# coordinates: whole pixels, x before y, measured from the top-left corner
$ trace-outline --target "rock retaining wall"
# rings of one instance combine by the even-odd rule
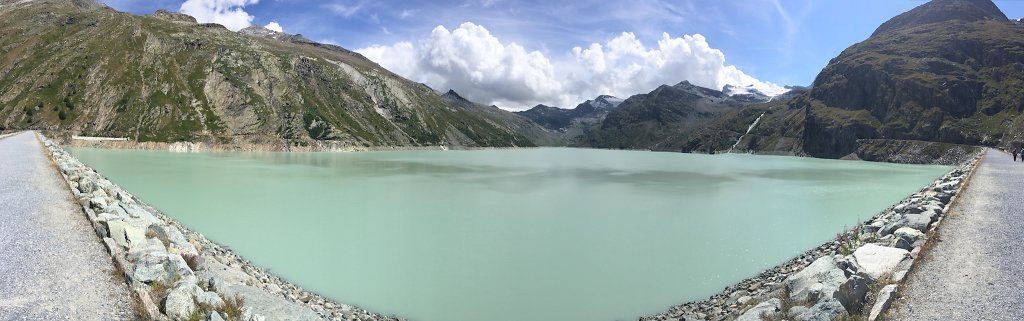
[[[667,320],[741,320],[745,321],[766,320],[833,320],[846,316],[860,317],[873,321],[884,315],[915,259],[955,200],[961,189],[983,156],[983,151],[974,153],[958,166],[921,190],[854,228],[838,235],[836,239],[804,253],[789,261],[729,287],[706,300],[690,302],[675,306],[660,314],[642,317],[640,321]]]
[[[170,219],[103,177],[71,156],[52,141],[40,135],[41,139],[98,235],[102,238],[117,267],[121,270],[141,306],[140,311],[144,319],[165,320],[401,320],[397,318],[379,315],[353,306],[335,302],[285,281]]]

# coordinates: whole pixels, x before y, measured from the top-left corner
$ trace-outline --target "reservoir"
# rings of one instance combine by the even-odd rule
[[[774,156],[685,154],[577,149],[543,148],[506,150],[329,153],[175,153],[159,151],[68,149],[71,153],[109,179],[185,225],[292,282],[333,299],[387,315],[395,315],[415,321],[634,320],[643,315],[661,312],[675,304],[704,298],[835,237],[841,231],[871,217],[944,174],[951,167],[893,164]]]

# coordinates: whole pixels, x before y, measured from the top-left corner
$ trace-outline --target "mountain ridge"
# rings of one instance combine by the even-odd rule
[[[223,143],[287,144],[308,145],[321,140],[347,146],[451,146],[455,147],[534,146],[532,141],[489,114],[472,112],[451,106],[437,93],[422,84],[409,81],[342,47],[315,43],[303,37],[283,34],[275,39],[233,32],[215,24],[195,24],[189,16],[164,11],[142,16],[119,12],[89,0],[48,0],[23,2],[1,1],[0,52],[0,127],[7,129],[40,129],[79,135],[128,137],[142,141],[197,141]]]
[[[882,152],[895,150],[923,152],[927,149],[912,147],[928,145],[928,154],[950,160],[934,149],[962,150],[961,145],[1021,146],[1024,108],[1024,81],[1024,34],[1024,27],[1001,18],[1006,15],[977,8],[994,8],[995,4],[987,0],[934,0],[889,20],[871,37],[846,49],[821,70],[810,89],[765,112],[764,118],[737,147],[759,153],[801,155],[825,158],[857,158],[871,160],[910,159],[919,161],[928,157],[888,157]],[[730,125],[721,120],[714,126],[735,128],[749,123],[760,113],[750,112],[729,119],[739,124]],[[712,150],[727,150],[727,142],[698,139],[694,143]],[[952,9],[966,6],[965,11]]]

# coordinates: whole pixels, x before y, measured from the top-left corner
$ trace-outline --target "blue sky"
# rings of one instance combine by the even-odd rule
[[[378,47],[377,51],[367,50],[364,54],[399,74],[434,86],[450,86],[481,101],[512,105],[536,103],[569,104],[575,100],[602,93],[625,95],[646,92],[657,82],[672,83],[693,78],[701,85],[744,84],[809,85],[822,67],[845,48],[868,37],[880,23],[925,2],[905,0],[745,0],[739,1],[703,0],[566,1],[536,0],[517,1],[499,0],[410,1],[333,0],[327,1],[284,0],[189,0],[242,11],[252,17],[252,24],[264,25],[276,20],[287,33],[300,33],[312,39],[336,44],[354,50]],[[488,44],[479,54],[502,55],[504,61],[528,61],[524,68],[450,70],[436,66],[424,70],[422,62],[414,63],[396,59],[438,59],[425,51],[453,41],[460,50],[447,50],[452,54],[472,50],[458,44],[460,40]],[[620,58],[607,67],[620,69],[639,64],[640,74],[616,75],[597,74],[588,69],[581,53],[574,54],[573,48],[587,49],[592,44],[601,44],[606,58],[612,51],[612,40],[622,38],[624,32],[631,34],[626,40],[639,42],[643,52],[630,57],[625,49],[618,50]],[[703,47],[704,43],[713,50],[704,52],[713,56],[716,48],[724,57],[724,63],[710,71],[687,65],[682,61],[672,67],[649,69],[652,54],[674,57],[669,48]],[[158,0],[106,0],[107,4],[119,10],[135,13],[148,13],[161,8],[179,12],[184,1]],[[1010,18],[1024,17],[1024,1],[995,1]],[[554,86],[559,92],[578,91],[567,95],[555,93],[528,95],[523,93]],[[480,73],[505,73],[516,79],[477,79]],[[661,40],[679,40],[681,46],[661,47],[662,52],[653,52]],[[471,56],[450,61],[483,64]],[[617,86],[612,81],[633,81],[635,86]],[[505,91],[477,90],[472,87],[492,86]],[[704,39],[682,39],[687,35],[702,35]],[[702,56],[679,58],[689,62]],[[461,37],[457,30],[465,31],[469,38]],[[727,66],[734,66],[741,74],[731,71]]]

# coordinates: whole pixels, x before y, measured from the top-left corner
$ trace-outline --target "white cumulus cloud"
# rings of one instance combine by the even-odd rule
[[[787,90],[780,86],[767,82],[763,82],[741,71],[734,66],[725,64],[725,56],[723,52],[710,46],[705,38],[699,34],[674,37],[664,32],[655,46],[647,47],[633,34],[626,32],[608,41],[603,45],[594,43],[585,48],[575,47],[572,52],[574,66],[568,66],[571,70],[571,74],[578,90],[612,94],[618,96],[645,93],[663,84],[673,84],[686,80],[696,85],[720,90],[727,85],[746,87],[750,86],[770,95],[779,94]]]
[[[266,29],[278,32],[284,32],[282,27],[278,22],[274,21],[272,21],[265,26]]]
[[[186,0],[180,7],[179,11],[194,17],[201,23],[207,23],[211,22],[220,24],[233,31],[237,31],[241,29],[252,25],[253,17],[243,10],[246,5],[254,4],[258,3],[258,0]]]
[[[357,51],[392,71],[407,78],[423,82],[439,90],[454,89],[469,98],[485,103],[494,103],[504,106],[515,106],[527,103],[562,101],[564,92],[562,84],[556,75],[554,65],[539,51],[529,51],[515,43],[504,44],[482,26],[468,22],[451,31],[440,25],[416,45],[406,41],[388,46],[374,46]]]
[[[666,33],[653,45],[647,46],[632,33],[623,33],[607,41],[574,48],[557,61],[550,60],[539,51],[530,51],[515,43],[503,43],[482,26],[467,22],[450,31],[442,26],[435,27],[431,34],[415,43],[401,42],[391,45],[379,45],[356,50],[386,68],[409,79],[425,83],[438,90],[453,89],[469,99],[486,104],[496,104],[507,109],[525,109],[539,103],[570,108],[583,101],[605,93],[624,98],[641,93],[646,93],[663,84],[671,85],[686,80],[697,85],[721,90],[725,85],[750,86],[769,94],[776,94],[786,91],[781,86],[758,80],[725,63],[725,56],[720,50],[711,48],[705,38],[698,34],[673,37]]]

